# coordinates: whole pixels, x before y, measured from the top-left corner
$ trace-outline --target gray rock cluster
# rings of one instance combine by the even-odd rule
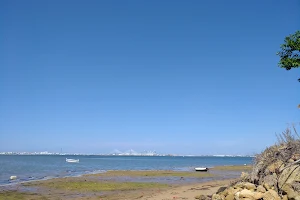
[[[250,175],[246,173],[242,173],[241,178],[235,183],[228,187],[221,187],[217,193],[212,195],[211,197],[202,195],[198,196],[198,199],[203,200],[300,200],[300,192],[299,188],[295,188],[295,184],[300,182],[300,166],[292,166],[291,168],[287,168],[282,171],[280,178],[275,174],[268,176],[270,177],[264,177],[266,181],[258,185],[244,180],[249,180]]]
[[[256,156],[252,171],[250,174],[242,173],[241,177],[228,187],[219,189],[219,191],[211,196],[199,196],[199,199],[206,200],[280,200],[300,200],[300,138],[294,127],[294,135],[290,129],[288,129],[279,136],[278,143],[268,148],[263,152]]]
[[[282,199],[287,200],[289,199],[287,195],[280,196],[274,187],[269,186],[268,184],[260,185],[256,185],[252,183],[248,182],[239,182],[225,189],[224,191],[213,194],[212,198],[210,199],[215,200],[280,200]],[[294,199],[297,200],[299,199]]]

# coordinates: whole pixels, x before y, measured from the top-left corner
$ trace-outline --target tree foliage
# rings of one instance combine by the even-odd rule
[[[296,31],[295,33],[290,35],[285,38],[284,42],[285,43],[281,45],[281,51],[280,51],[276,54],[280,56],[280,60],[278,64],[280,66],[278,67],[284,68],[287,70],[289,70],[293,68],[297,68],[300,67],[300,31]],[[297,80],[300,81],[300,79]]]

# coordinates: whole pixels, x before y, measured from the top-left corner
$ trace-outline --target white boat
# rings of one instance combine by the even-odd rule
[[[73,163],[79,163],[79,159],[70,159],[66,158],[66,162]]]
[[[195,168],[195,171],[208,171],[208,168],[202,167],[199,167]]]

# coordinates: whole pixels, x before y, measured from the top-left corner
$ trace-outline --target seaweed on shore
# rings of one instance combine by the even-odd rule
[[[26,184],[26,186],[34,186],[50,188],[57,189],[73,191],[88,192],[110,191],[114,191],[119,190],[117,191],[133,190],[147,188],[163,188],[168,186],[167,184],[155,183],[130,182],[123,182],[101,181],[95,181],[77,180],[73,180],[61,179],[63,180],[47,181],[42,181],[44,182]]]
[[[0,200],[28,200],[26,199],[35,200],[48,200],[48,198],[42,195],[34,193],[21,192],[17,191],[1,191],[0,194]]]

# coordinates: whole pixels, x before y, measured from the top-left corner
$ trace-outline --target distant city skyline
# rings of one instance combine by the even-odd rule
[[[299,123],[299,74],[299,69],[287,71],[277,66],[279,58],[276,54],[287,35],[294,33],[300,26],[300,2],[296,0],[287,1],[248,1],[181,1],[177,0],[155,1],[100,1],[92,0],[87,2],[77,0],[47,1],[20,0],[10,1],[0,1],[0,36],[1,40],[0,55],[0,152],[31,152],[38,151],[59,152],[61,148],[66,152],[75,153],[108,152],[116,148],[122,151],[133,149],[138,152],[148,149],[154,149],[158,152],[189,155],[218,155],[222,154],[237,155],[241,154],[248,155],[259,153],[276,142],[276,133],[281,133],[291,123]]]
[[[193,155],[178,154],[166,153],[160,153],[153,151],[149,151],[137,152],[131,149],[124,152],[118,151],[120,152],[114,153],[113,152],[107,153],[84,153],[76,152],[78,153],[73,153],[63,152],[65,153],[57,152],[50,152],[46,151],[40,152],[0,152],[0,155],[82,155],[93,156],[91,155],[98,156],[146,156],[188,156],[192,157],[205,156],[224,157],[244,157],[255,156],[254,154],[250,155],[251,154],[239,154],[233,155],[228,154],[210,155],[203,154]]]

